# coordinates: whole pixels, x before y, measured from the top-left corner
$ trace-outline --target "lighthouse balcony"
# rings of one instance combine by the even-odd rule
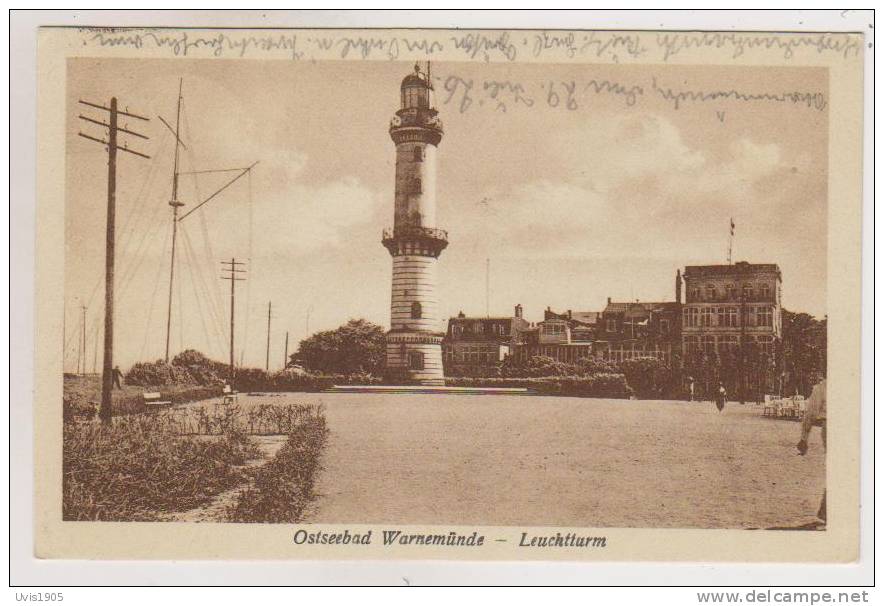
[[[392,255],[406,255],[410,254],[436,257],[448,246],[448,236],[447,231],[441,229],[415,226],[401,226],[393,228],[384,229],[382,235],[382,243]]]

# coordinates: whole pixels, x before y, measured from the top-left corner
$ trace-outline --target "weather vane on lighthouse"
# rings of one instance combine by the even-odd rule
[[[391,309],[391,328],[386,337],[386,363],[388,372],[393,378],[407,382],[429,385],[444,385],[441,344],[444,335],[439,330],[439,303],[436,292],[436,266],[439,255],[448,244],[447,233],[436,227],[436,207],[437,149],[443,135],[442,125],[434,104],[429,62],[425,74],[416,63],[413,72],[405,77],[401,84],[400,108],[392,119],[389,131],[396,148],[394,227],[384,230],[382,242],[393,258]]]

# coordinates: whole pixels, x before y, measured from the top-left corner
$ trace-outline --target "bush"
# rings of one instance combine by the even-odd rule
[[[154,362],[140,362],[133,365],[125,375],[124,379],[126,384],[147,387],[181,384],[191,384],[196,382],[188,369],[177,365],[168,364],[161,360]]]
[[[307,504],[312,500],[316,476],[320,468],[319,460],[328,436],[324,415],[318,411],[294,428],[288,439],[272,461],[259,468],[255,474],[253,486],[241,492],[235,504],[228,509],[227,516],[230,521],[240,522],[293,523],[300,521]]]
[[[446,385],[462,387],[505,387],[528,388],[542,395],[574,396],[581,397],[627,398],[632,395],[632,391],[627,384],[623,375],[615,373],[601,373],[593,376],[579,376],[561,377],[557,376],[522,378],[480,378],[468,377],[446,378]]]
[[[111,425],[90,422],[65,424],[63,432],[63,520],[79,520],[144,521],[161,519],[163,514],[184,511],[203,505],[220,493],[241,483],[246,479],[238,467],[248,459],[259,457],[259,452],[251,440],[242,433],[231,433],[215,440],[178,436],[165,429],[151,417],[117,418]]]

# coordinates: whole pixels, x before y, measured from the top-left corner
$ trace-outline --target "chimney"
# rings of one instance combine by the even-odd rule
[[[520,320],[523,316],[523,309],[521,305],[522,304],[516,304],[514,314],[516,318],[520,318]]]
[[[676,303],[682,303],[682,278],[680,270],[678,268],[675,283],[675,293]]]
[[[607,304],[610,305],[612,301],[611,297],[609,296],[607,299]]]
[[[569,309],[567,311],[567,316],[569,320],[572,319],[572,311],[573,310]]]

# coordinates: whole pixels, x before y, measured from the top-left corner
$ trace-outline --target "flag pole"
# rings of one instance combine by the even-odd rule
[[[729,265],[732,264],[732,253],[733,241],[735,230],[735,223],[732,217],[730,220],[730,226],[728,248],[728,252],[727,261]]]

